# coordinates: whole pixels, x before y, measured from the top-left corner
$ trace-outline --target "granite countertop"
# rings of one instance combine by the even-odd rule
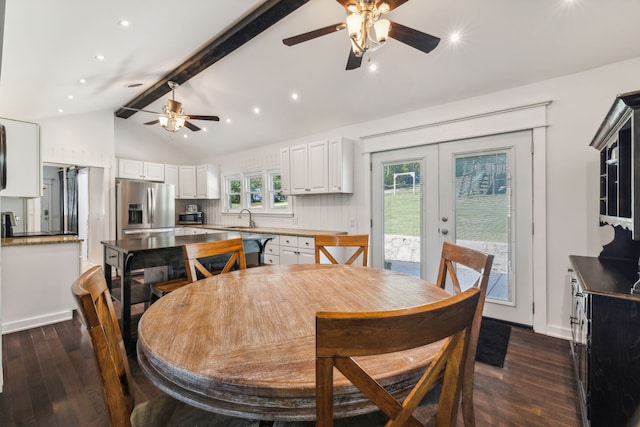
[[[209,229],[229,231],[246,232],[266,234],[289,235],[303,237],[313,237],[317,234],[348,234],[347,232],[341,231],[318,230],[298,229],[267,227],[255,227],[251,228],[246,226],[234,226],[210,224],[204,224],[200,225],[184,225],[184,227]]]
[[[83,242],[77,235],[61,234],[63,235],[49,235],[27,236],[24,237],[18,236],[6,238],[2,238],[0,242],[0,246],[4,247],[17,246],[39,245],[48,244],[75,243]]]

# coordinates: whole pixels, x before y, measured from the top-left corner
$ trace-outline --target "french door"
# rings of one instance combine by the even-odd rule
[[[424,278],[432,282],[436,281],[442,243],[448,241],[493,254],[494,259],[484,312],[486,316],[526,325],[533,324],[532,247],[532,179],[531,132],[526,131],[409,148],[372,154],[372,265]],[[477,278],[472,272],[458,270],[458,276],[469,285]]]

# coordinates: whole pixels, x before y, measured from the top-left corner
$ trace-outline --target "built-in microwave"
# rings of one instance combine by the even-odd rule
[[[204,224],[204,217],[203,212],[184,212],[179,214],[179,224]]]

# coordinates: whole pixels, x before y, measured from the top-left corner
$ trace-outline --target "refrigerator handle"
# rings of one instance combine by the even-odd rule
[[[153,189],[148,187],[147,191],[148,201],[147,199],[148,205],[148,213],[149,211],[148,217],[149,223],[153,224],[154,221],[153,216],[154,218]]]

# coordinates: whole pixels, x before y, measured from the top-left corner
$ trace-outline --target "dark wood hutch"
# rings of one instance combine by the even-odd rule
[[[640,407],[640,285],[635,286],[639,278],[640,238],[640,91],[618,96],[590,145],[600,151],[600,183],[599,218],[601,226],[611,226],[614,230],[614,239],[605,246],[598,257],[570,256],[572,267],[572,295],[573,305],[571,317],[572,335],[571,349],[577,377],[583,422],[584,426],[626,426]]]

